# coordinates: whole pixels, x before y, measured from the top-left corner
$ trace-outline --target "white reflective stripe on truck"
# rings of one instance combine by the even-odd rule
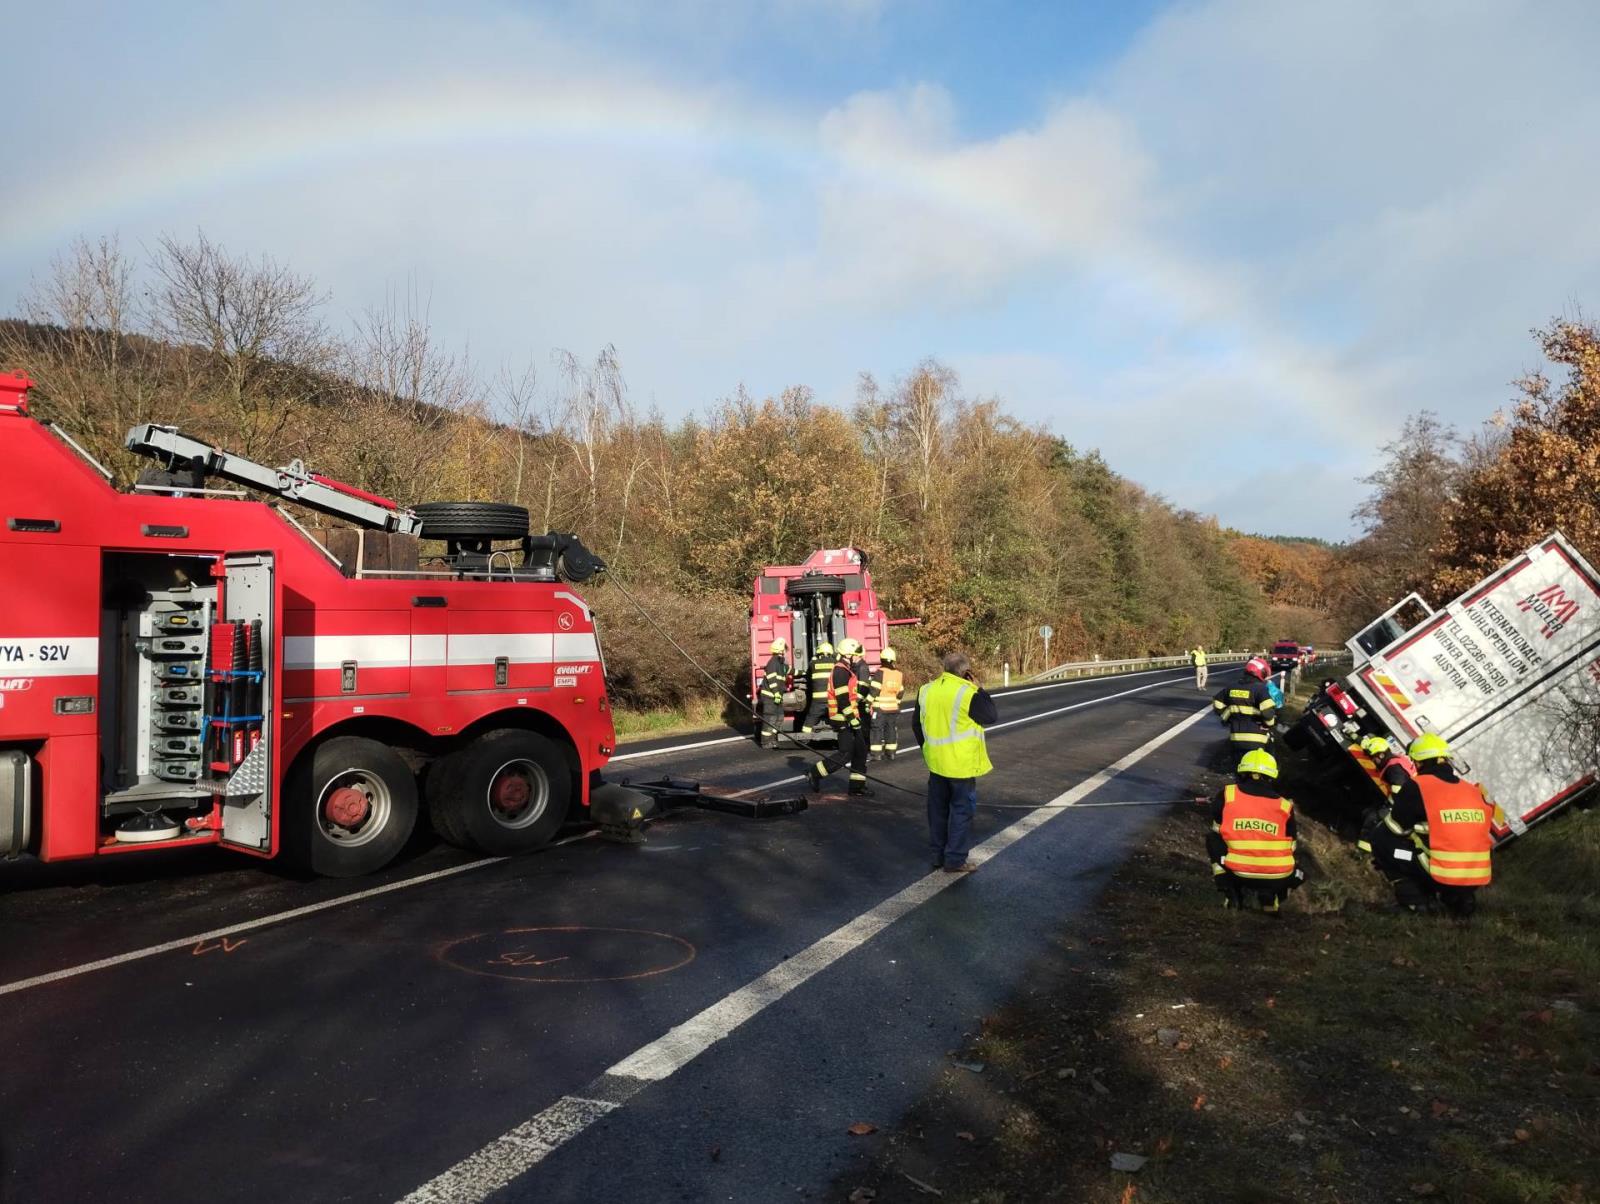
[[[99,668],[99,638],[92,636],[0,636],[0,678],[28,678],[96,675]]]
[[[598,645],[593,633],[517,633],[350,635],[289,636],[284,639],[284,667],[291,671],[338,669],[344,662],[353,661],[366,668],[490,665],[503,656],[513,664],[580,663],[599,661]],[[6,662],[0,658],[0,672]]]

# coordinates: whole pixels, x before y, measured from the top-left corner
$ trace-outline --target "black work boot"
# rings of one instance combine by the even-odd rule
[[[864,783],[852,783],[849,788],[848,793],[852,796],[871,797],[875,796],[875,791]]]
[[[823,784],[823,774],[818,765],[814,764],[807,769],[807,776],[810,789],[813,793],[821,793]]]

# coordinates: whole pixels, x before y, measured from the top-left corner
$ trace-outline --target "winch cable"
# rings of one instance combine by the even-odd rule
[[[809,756],[817,756],[816,751],[807,744],[796,739],[794,735],[766,722],[750,703],[738,697],[703,666],[660,624],[643,604],[616,578],[608,574],[605,583],[614,587],[634,606],[649,625],[659,634],[699,673],[716,689],[728,698],[742,711],[748,710],[756,723],[762,728],[771,731],[782,740],[787,740],[797,749]],[[866,780],[919,799],[925,797],[925,790],[911,789],[870,774],[864,774]]]

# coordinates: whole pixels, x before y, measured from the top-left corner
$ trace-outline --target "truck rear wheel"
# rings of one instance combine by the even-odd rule
[[[445,839],[495,855],[513,855],[534,850],[550,842],[565,820],[571,795],[570,768],[559,747],[546,737],[516,729],[501,729],[486,734],[434,764],[428,779],[429,810],[435,828]]]
[[[284,853],[301,868],[326,877],[351,877],[372,873],[389,863],[401,850],[415,826],[418,808],[416,781],[409,767],[393,749],[376,741],[357,737],[336,737],[318,746],[310,757],[299,760],[286,792]]]

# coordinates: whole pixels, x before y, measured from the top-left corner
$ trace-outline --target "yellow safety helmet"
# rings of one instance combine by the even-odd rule
[[[1278,767],[1275,758],[1269,753],[1263,750],[1257,749],[1244,754],[1237,767],[1237,772],[1241,774],[1258,774],[1275,780],[1278,776]]]
[[[891,647],[885,647],[880,654],[880,659],[881,663],[890,664],[894,663],[897,657],[895,650]]]
[[[1433,732],[1424,732],[1411,742],[1407,750],[1410,758],[1415,762],[1448,758],[1451,754],[1450,746],[1444,738]]]
[[[1391,745],[1386,738],[1373,735],[1362,737],[1359,743],[1359,748],[1369,756],[1374,758],[1392,753]]]
[[[817,656],[830,656],[834,655],[834,646],[830,643],[825,641],[816,645],[815,652]]]
[[[784,653],[787,649],[787,645],[784,639],[780,638],[772,641],[770,648],[770,652],[774,654]]]
[[[843,656],[852,657],[860,655],[863,651],[861,643],[853,638],[845,638],[838,644],[838,653]]]

